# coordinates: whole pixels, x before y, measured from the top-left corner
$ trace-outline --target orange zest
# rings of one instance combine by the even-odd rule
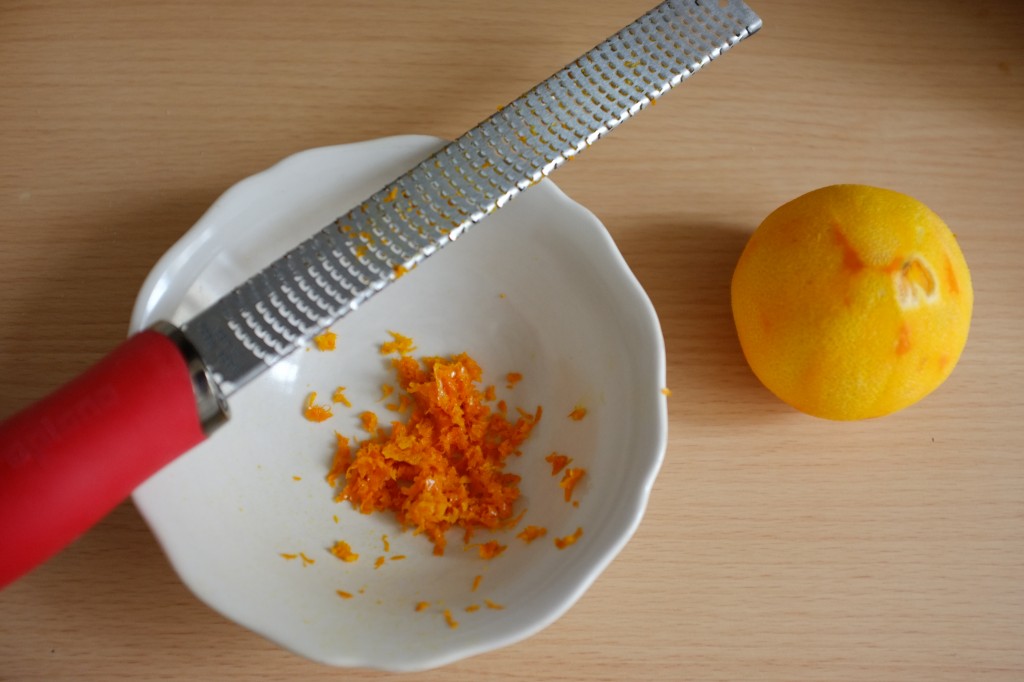
[[[559,484],[564,491],[564,498],[566,502],[570,501],[574,490],[576,486],[586,473],[586,469],[575,467],[570,467],[565,470],[563,477]]]
[[[543,527],[530,525],[526,527],[523,531],[515,536],[527,543],[530,543],[536,539],[547,534],[547,529]]]
[[[347,542],[343,541],[337,541],[330,551],[333,555],[345,562],[351,563],[357,561],[360,555],[354,552],[353,552]]]
[[[332,416],[331,408],[327,406],[316,405],[315,403],[317,392],[311,392],[307,399],[306,405],[304,411],[304,416],[309,420],[315,422],[320,422],[324,421]]]
[[[352,405],[348,398],[344,395],[345,387],[339,386],[334,392],[332,396],[332,402],[342,404],[347,407],[351,407]]]
[[[511,372],[506,375],[507,388],[511,389],[518,383],[523,379],[523,374],[516,372]]]
[[[405,422],[393,421],[389,430],[378,429],[374,413],[363,413],[363,427],[373,435],[359,444],[342,476],[335,477],[342,487],[336,499],[347,500],[361,513],[392,512],[403,526],[413,528],[433,542],[435,555],[443,555],[447,542],[445,532],[455,526],[464,530],[467,540],[474,530],[494,530],[506,527],[514,518],[514,504],[519,497],[519,476],[505,471],[507,458],[520,455],[519,448],[540,418],[540,408],[533,414],[520,411],[516,421],[491,410],[479,385],[483,373],[477,363],[465,353],[448,358],[430,357],[417,360],[406,354],[415,347],[411,339],[390,331],[393,341],[382,344],[381,351],[400,355],[391,361],[401,389],[409,396],[411,410]],[[339,442],[341,462],[349,460]]]
[[[575,421],[581,421],[587,414],[587,408],[577,405],[568,415],[569,418]]]
[[[343,599],[349,599],[354,598],[352,594],[343,590],[338,589],[337,591],[336,589],[336,594]]]
[[[556,452],[553,452],[544,459],[552,465],[552,476],[554,476],[561,472],[572,460],[571,458],[563,454],[560,454]]]
[[[370,433],[376,433],[378,426],[378,419],[375,413],[368,411],[364,411],[360,416],[364,430]]]
[[[335,432],[337,443],[332,465],[326,477],[328,484],[333,487],[337,486],[338,482],[343,476],[348,467],[351,462],[351,451],[348,439],[340,434]],[[337,523],[337,515],[334,516],[335,523]]]
[[[499,544],[497,541],[492,540],[479,546],[479,556],[483,559],[491,559],[495,558],[504,552],[507,546]]]
[[[567,536],[554,539],[554,543],[557,548],[561,550],[576,543],[583,534],[583,530],[580,526],[575,532]]]
[[[303,552],[296,553],[281,553],[278,555],[287,560],[301,559],[303,567],[315,564],[315,560],[307,555]]]
[[[335,351],[337,335],[333,332],[327,331],[319,335],[314,336],[313,340],[319,351]]]
[[[392,341],[386,342],[381,345],[380,352],[381,355],[387,355],[396,353],[402,356],[408,355],[416,349],[412,339],[396,332],[389,331],[388,334],[392,337]]]

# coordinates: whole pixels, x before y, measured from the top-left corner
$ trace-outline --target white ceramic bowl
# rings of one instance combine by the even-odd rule
[[[338,347],[334,352],[299,351],[232,397],[232,419],[207,441],[154,476],[135,492],[134,500],[184,582],[202,600],[227,617],[304,656],[327,664],[404,671],[431,668],[522,640],[559,618],[582,594],[630,538],[640,521],[667,442],[663,339],[654,309],[598,219],[545,180],[337,323]],[[470,352],[510,406],[544,407],[544,417],[509,468],[521,475],[523,523],[546,526],[549,535],[528,545],[507,531],[494,535],[509,550],[489,562],[463,549],[461,533],[451,531],[446,556],[434,557],[429,540],[401,530],[392,516],[359,514],[346,503],[336,503],[324,478],[333,453],[334,431],[359,438],[358,413],[366,408],[390,416],[378,401],[381,384],[394,379],[378,348],[390,329],[413,337],[422,356]],[[132,320],[133,332],[161,319],[181,323],[442,145],[436,137],[404,136],[301,152],[232,187],[158,263],[138,296]],[[589,471],[575,494],[580,506],[567,505],[544,457],[556,450]],[[317,424],[302,418],[301,407],[310,390],[326,397],[341,384],[354,407],[336,407],[333,419]],[[356,563],[343,563],[327,552],[336,540],[346,540],[361,557]],[[579,543],[559,551],[551,540],[579,528],[585,529]],[[301,551],[316,562],[310,566],[281,556]],[[504,376],[516,370],[525,378],[510,391]],[[581,422],[566,417],[579,404],[589,409]],[[406,555],[375,569],[376,556]],[[454,630],[445,623],[444,608],[460,623]],[[485,598],[505,607],[499,611],[483,606]],[[420,600],[431,603],[423,612],[413,610]]]

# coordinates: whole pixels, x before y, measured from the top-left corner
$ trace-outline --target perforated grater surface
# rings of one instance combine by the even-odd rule
[[[668,0],[538,85],[383,188],[181,327],[224,396],[230,395],[269,366],[301,346],[438,249],[457,239],[466,229],[502,206],[760,27],[761,21],[741,0]]]

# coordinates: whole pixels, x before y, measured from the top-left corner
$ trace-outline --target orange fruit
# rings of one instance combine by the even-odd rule
[[[792,200],[772,212],[753,233],[735,268],[731,292],[732,311],[745,358],[760,381],[783,401],[811,415],[838,420],[864,419],[889,414],[915,403],[942,384],[958,362],[968,336],[974,293],[967,264],[953,234],[938,216],[922,203],[898,192],[861,185],[837,185],[818,189]]]

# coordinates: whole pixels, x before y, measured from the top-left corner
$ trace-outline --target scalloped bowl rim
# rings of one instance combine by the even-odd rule
[[[565,563],[545,574],[541,588],[556,592],[537,606],[536,599],[526,598],[529,608],[518,614],[511,609],[508,616],[487,628],[433,635],[407,636],[396,648],[370,643],[352,651],[327,638],[319,641],[303,624],[280,624],[280,608],[272,616],[232,590],[242,589],[234,583],[252,579],[250,588],[262,586],[258,577],[236,577],[228,558],[223,565],[204,563],[196,543],[212,545],[212,540],[187,536],[181,516],[197,513],[191,505],[212,503],[213,493],[196,492],[196,499],[189,499],[191,489],[214,483],[199,480],[199,473],[224,477],[238,468],[237,459],[232,467],[206,469],[224,451],[230,450],[238,432],[231,432],[231,422],[208,441],[144,483],[132,497],[183,582],[204,602],[221,614],[300,655],[327,664],[350,667],[366,667],[392,671],[415,671],[433,668],[524,640],[562,616],[583,594],[626,544],[640,523],[667,447],[667,408],[662,389],[665,385],[665,348],[657,315],[651,302],[616,247],[608,231],[592,213],[570,199],[549,180],[544,180],[458,240],[467,245],[441,251],[421,266],[425,273],[412,273],[374,296],[387,299],[395,310],[423,293],[409,281],[431,283],[430,277],[447,284],[469,262],[455,254],[465,248],[468,255],[476,231],[486,232],[488,222],[511,224],[501,228],[511,235],[518,221],[540,220],[537,216],[552,216],[566,227],[541,231],[534,227],[529,238],[544,242],[552,251],[579,262],[565,263],[564,270],[577,276],[558,283],[571,290],[577,279],[608,283],[607,296],[619,297],[617,313],[629,319],[602,320],[598,308],[590,310],[585,302],[551,309],[550,322],[564,313],[620,333],[619,347],[604,349],[608,352],[636,349],[636,357],[623,360],[637,365],[618,370],[621,381],[635,381],[642,406],[625,416],[633,420],[625,425],[639,431],[637,451],[622,454],[635,459],[640,470],[630,472],[632,486],[611,504],[587,500],[579,512],[582,526],[587,528],[586,540],[591,544],[585,565]],[[133,333],[163,318],[179,324],[266,263],[262,262],[298,240],[296,234],[281,234],[280,225],[299,213],[306,234],[312,234],[326,216],[344,213],[332,204],[305,211],[332,192],[341,191],[349,207],[444,143],[435,137],[408,135],[307,150],[287,157],[265,170],[238,182],[218,198],[201,218],[155,265],[137,297],[131,323]],[[533,280],[563,276],[540,263],[537,276],[527,277],[498,257],[487,266],[499,275],[507,270],[508,300],[516,297],[515,286],[538,288]],[[384,320],[367,322],[384,330],[386,302],[376,300],[342,320],[349,334],[338,334],[341,342],[349,335],[359,336],[359,319],[373,311]],[[264,235],[258,230],[239,247],[239,221],[253,217],[254,206],[264,206],[268,227]],[[543,341],[533,341],[532,354],[521,355],[521,362],[547,356],[546,368],[557,368],[570,361],[545,355]],[[493,341],[508,335],[512,323],[523,324],[523,310],[516,310],[505,327],[498,329],[475,323]],[[596,403],[615,402],[615,387],[600,386],[586,394]],[[299,352],[290,366],[295,374],[325,354]],[[552,444],[560,442],[560,417],[546,412],[541,424],[552,423],[548,430]],[[531,244],[508,241],[502,248],[514,254],[518,248],[524,261],[532,257]],[[244,489],[257,474],[243,472],[226,490]],[[276,383],[257,389],[262,377],[232,398],[240,401],[247,391],[275,390]],[[549,292],[531,290],[535,307],[543,308]],[[259,483],[275,491],[286,489],[292,482],[276,481]],[[325,183],[320,195],[302,198],[308,186]],[[603,427],[594,420],[579,442],[600,437],[590,432]],[[446,259],[451,268],[426,271],[434,260]],[[294,375],[280,384],[299,391]],[[555,376],[545,386],[561,391],[562,385]],[[251,250],[233,258],[227,256],[239,248]],[[274,468],[276,460],[266,459],[264,469]],[[288,515],[292,503],[278,501]],[[589,472],[599,486],[600,470]],[[359,166],[358,174],[346,176],[352,166]],[[213,523],[202,531],[216,535]],[[324,174],[337,174],[339,178],[324,180]],[[210,507],[226,519],[224,509]],[[216,540],[230,543],[236,541],[217,536]],[[487,248],[484,236],[476,246]],[[466,290],[465,297],[483,295]],[[434,330],[435,338],[445,338],[440,331]],[[606,430],[604,436],[623,437]],[[296,596],[301,596],[302,586],[296,585]],[[361,520],[347,517],[347,523]]]

